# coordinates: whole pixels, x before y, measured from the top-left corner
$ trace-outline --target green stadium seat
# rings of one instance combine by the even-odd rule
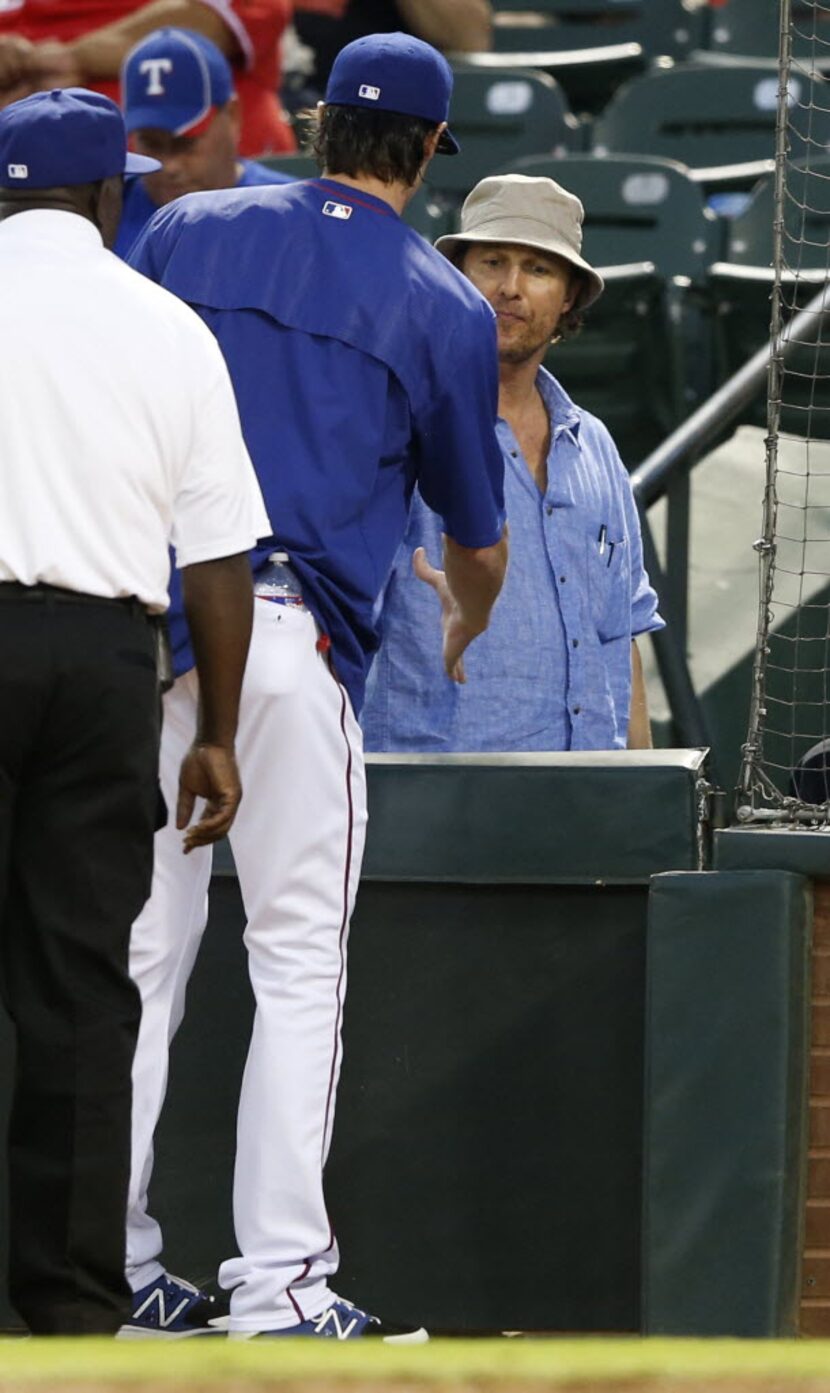
[[[580,334],[553,345],[544,362],[578,404],[598,416],[609,428],[627,468],[637,466],[671,431],[686,414],[681,365],[682,346],[672,322],[664,280],[651,262],[600,268],[607,284],[604,294],[586,314],[586,327]]]
[[[718,262],[711,266],[709,276],[714,328],[714,350],[717,381],[722,383],[739,370],[753,353],[769,342],[773,272],[771,267]],[[830,439],[830,408],[826,388],[830,375],[830,342],[825,336],[820,344],[806,343],[796,348],[788,361],[784,384],[781,430],[794,436]],[[801,271],[797,277],[791,272],[783,272],[782,279],[785,321],[812,299],[827,281],[827,267]],[[763,427],[767,425],[767,393],[764,387],[747,408],[740,422]]]
[[[691,11],[679,0],[577,0],[495,0],[493,37],[495,50],[516,48],[585,49],[623,43],[639,42],[648,56],[668,54],[677,58],[685,55],[701,44],[703,36],[703,11]]]
[[[508,66],[548,74],[560,83],[571,107],[585,127],[593,116],[604,107],[620,84],[643,70],[647,62],[644,49],[639,42],[622,43],[572,50],[553,47],[559,40],[557,33],[538,30],[536,40],[543,47],[530,49],[524,36],[527,31],[516,31],[514,47],[510,47],[509,31],[504,31],[500,51],[453,55],[455,63],[487,69]],[[584,148],[587,142],[583,139],[578,148]]]
[[[581,199],[585,210],[584,247],[588,260],[597,265],[651,261],[666,279],[680,275],[696,283],[704,283],[708,265],[717,255],[718,222],[705,206],[699,187],[691,180],[685,167],[673,161],[641,156],[598,156],[577,154],[554,158],[529,157],[512,166],[513,172],[553,178]]]
[[[788,166],[786,196],[784,208],[784,256],[786,264],[793,269],[828,269],[830,265],[830,156],[820,156]],[[766,267],[771,265],[773,256],[774,182],[770,175],[756,186],[744,211],[729,223],[726,260],[732,264]]]
[[[410,201],[403,214],[404,221],[432,244],[440,236],[454,232],[457,220],[455,207],[437,198],[430,188],[422,186]]]
[[[773,256],[774,180],[770,177],[758,184],[744,212],[730,222],[726,261],[711,266],[709,290],[713,313],[717,378],[724,380],[769,339]],[[810,300],[830,274],[830,157],[824,156],[788,167],[784,217],[784,270],[782,274],[785,319]],[[826,386],[830,372],[830,344],[800,346],[788,364],[784,394],[783,429],[792,434],[830,438],[830,411],[825,410]],[[766,396],[761,392],[749,408],[744,419],[754,425],[766,425]]]
[[[451,126],[461,145],[461,154],[452,158],[438,157],[431,162],[427,177],[428,187],[438,196],[457,206],[480,179],[505,165],[530,154],[561,154],[576,147],[579,137],[579,126],[570,109],[560,86],[546,74],[512,69],[481,70],[473,67],[457,67],[451,112]]]
[[[597,153],[642,153],[674,159],[686,164],[705,189],[750,187],[761,173],[768,172],[774,152],[778,83],[777,72],[768,65],[737,62],[726,70],[723,65],[688,64],[654,71],[632,80],[620,89],[598,119],[594,129],[594,148]],[[824,92],[825,82],[817,77],[812,84],[794,70],[790,82],[791,99],[789,133],[791,158],[796,159],[811,146],[826,150],[830,144],[830,98]]]
[[[776,58],[779,50],[780,0],[723,0],[717,9],[712,11],[709,27],[708,48],[713,53],[732,54]],[[810,55],[815,46],[816,54],[830,55],[830,9],[811,0],[791,0],[793,53],[796,57]],[[814,34],[818,42],[813,43]]]
[[[620,84],[643,70],[651,58],[664,54],[681,59],[702,43],[703,13],[688,10],[681,0],[576,0],[496,0],[492,55],[482,55],[478,61],[504,59],[526,66],[541,66],[563,85],[574,112],[593,115],[604,107]]]

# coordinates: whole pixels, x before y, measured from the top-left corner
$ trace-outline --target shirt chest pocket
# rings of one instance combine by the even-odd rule
[[[630,633],[630,570],[627,539],[610,526],[601,541],[589,536],[585,538],[587,591],[586,597],[592,622],[600,642],[604,643]]]

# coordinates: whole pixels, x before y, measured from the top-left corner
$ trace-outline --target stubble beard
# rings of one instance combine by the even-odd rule
[[[521,365],[537,357],[542,350],[543,355],[551,341],[552,334],[556,332],[555,327],[550,334],[546,334],[537,341],[530,343],[526,341],[512,345],[499,346],[499,362],[514,365]]]

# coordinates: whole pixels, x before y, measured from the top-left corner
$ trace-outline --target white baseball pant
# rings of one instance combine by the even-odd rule
[[[287,1327],[319,1314],[331,1301],[328,1279],[338,1266],[338,1250],[323,1199],[322,1172],[330,1144],[341,1055],[341,1020],[346,981],[346,944],[365,841],[366,807],[362,736],[346,692],[333,675],[328,657],[317,650],[318,630],[309,612],[256,598],[253,634],[241,701],[237,751],[244,794],[230,837],[247,918],[245,940],[255,1001],[255,1017],[239,1105],[233,1205],[239,1256],[222,1264],[219,1283],[231,1292],[231,1329],[241,1332]],[[135,1291],[159,1275],[163,1235],[147,1210],[147,1191],[153,1163],[152,1138],[166,1091],[169,1045],[182,1018],[186,986],[206,923],[211,848],[196,849],[185,858],[172,815],[168,826],[156,835],[153,893],[133,929],[130,968],[142,996],[143,1013],[133,1074],[133,1155],[127,1231],[127,1277]],[[193,670],[178,680],[165,698],[161,761],[162,788],[170,810],[175,808],[179,764],[194,734],[198,687]]]

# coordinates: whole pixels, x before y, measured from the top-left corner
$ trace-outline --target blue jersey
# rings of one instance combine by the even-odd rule
[[[475,288],[383,201],[323,178],[274,188],[190,195],[159,211],[133,249],[131,264],[191,304],[215,332],[231,372],[245,435],[280,548],[288,552],[309,609],[332,643],[335,665],[357,711],[361,706],[368,660],[378,644],[374,608],[404,533],[414,483],[457,543],[477,549],[497,542],[503,528],[503,461],[496,433],[498,373],[494,314]],[[193,663],[179,615],[173,618],[178,670]],[[264,560],[270,545],[253,554],[254,568]]]
[[[137,237],[151,217],[158,211],[158,207],[148,195],[142,177],[125,180],[123,210],[115,244],[113,249],[118,256],[126,259]],[[293,176],[277,171],[251,160],[241,160],[242,171],[235,188],[294,182]]]

